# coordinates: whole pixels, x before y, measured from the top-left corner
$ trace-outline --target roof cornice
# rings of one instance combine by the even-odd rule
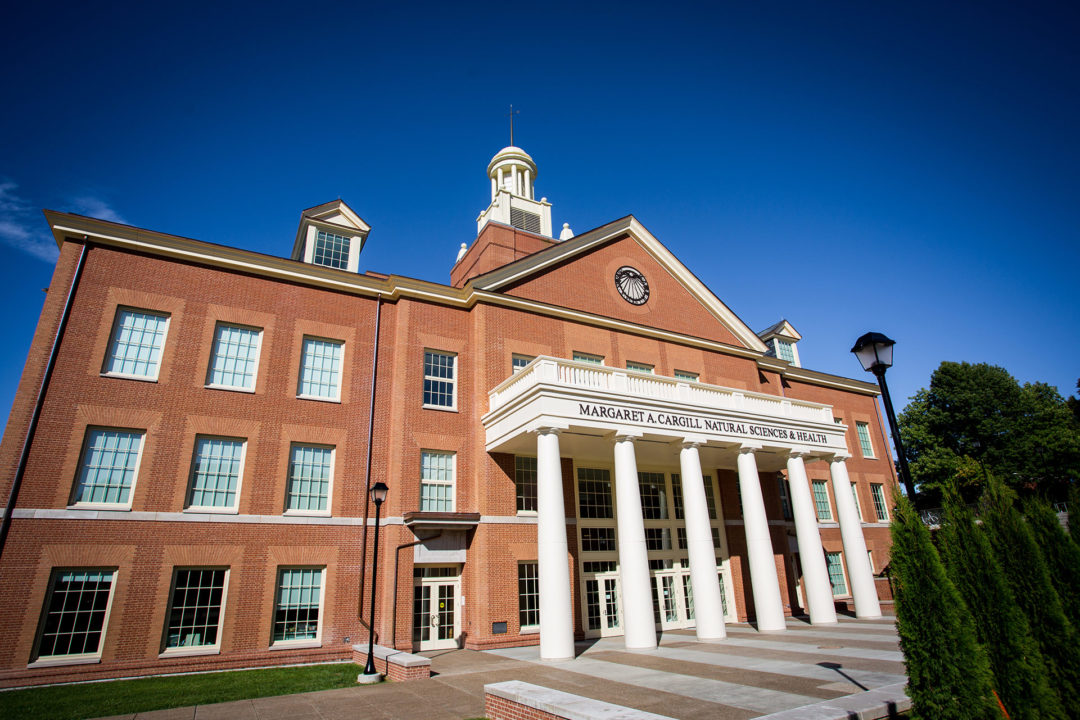
[[[476,278],[461,289],[403,276],[373,277],[269,255],[78,215],[49,210],[44,210],[58,247],[66,241],[89,241],[99,245],[270,278],[328,290],[371,297],[380,296],[389,301],[407,298],[467,309],[479,304],[496,305],[611,329],[735,356],[755,359],[759,368],[779,373],[786,378],[866,394],[879,394],[877,385],[790,366],[785,362],[762,356],[760,352],[715,341],[508,295],[479,286],[479,281],[491,279],[498,270]],[[630,216],[577,237],[587,237],[595,233],[605,237],[627,230],[611,230],[612,226],[626,222],[625,228],[632,228],[636,221]]]

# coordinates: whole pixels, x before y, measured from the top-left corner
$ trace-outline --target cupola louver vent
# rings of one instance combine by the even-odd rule
[[[512,207],[511,206],[510,211],[511,225],[520,229],[537,234],[541,234],[541,220],[540,215]]]

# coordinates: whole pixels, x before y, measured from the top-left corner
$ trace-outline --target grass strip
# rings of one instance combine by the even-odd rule
[[[80,720],[178,707],[199,705],[355,686],[359,668],[354,662],[318,665],[145,678],[36,688],[0,692],[0,718],[67,720]]]

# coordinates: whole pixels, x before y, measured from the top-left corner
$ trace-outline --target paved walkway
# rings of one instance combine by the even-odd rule
[[[483,685],[494,682],[518,680],[684,720],[741,720],[797,708],[905,681],[902,659],[892,618],[879,621],[841,619],[840,625],[816,628],[798,620],[789,620],[786,634],[761,634],[748,625],[728,625],[728,639],[717,643],[697,643],[692,631],[665,631],[656,651],[625,651],[620,637],[578,644],[578,657],[564,662],[540,662],[537,646],[482,652],[460,650],[427,653],[432,659],[433,677],[427,680],[350,688],[118,716],[112,720],[349,720],[359,717],[392,720],[459,720],[484,716]]]

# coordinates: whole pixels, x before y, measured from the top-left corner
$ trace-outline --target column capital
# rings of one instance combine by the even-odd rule
[[[740,454],[753,453],[762,449],[762,445],[755,443],[744,443],[738,446],[738,450]]]
[[[851,455],[845,452],[837,452],[830,455],[825,456],[822,458],[831,462],[844,462],[852,457]]]
[[[615,443],[627,441],[630,442],[634,442],[642,437],[642,433],[623,433],[614,435],[614,441]]]
[[[793,458],[797,458],[804,459],[809,457],[813,454],[809,449],[803,448],[794,448],[789,451],[788,457]]]
[[[678,446],[682,449],[696,449],[700,447],[706,443],[702,440],[693,440],[685,439],[678,442]]]
[[[541,427],[535,428],[534,432],[538,435],[544,435],[549,434],[556,435],[561,434],[564,430],[564,428],[555,427],[551,426],[545,426]]]

